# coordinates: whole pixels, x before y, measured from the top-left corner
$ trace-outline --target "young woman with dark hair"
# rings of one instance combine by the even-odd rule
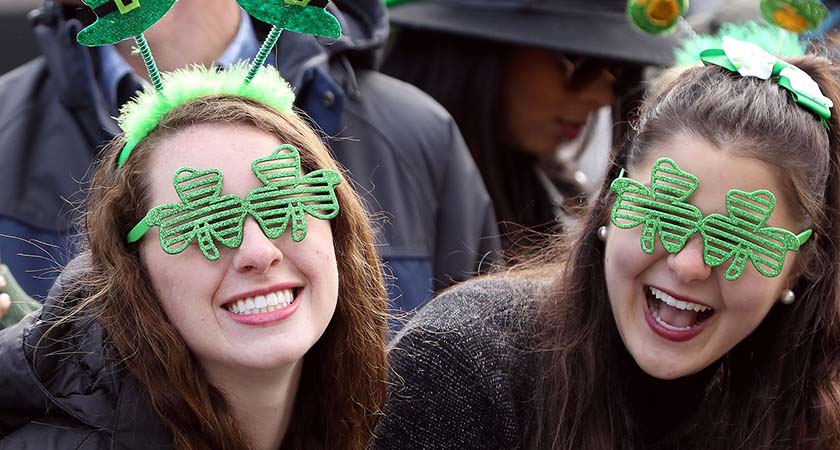
[[[558,159],[558,150],[583,134],[579,148],[585,148],[593,129],[591,120],[602,107],[612,106],[616,126],[611,128],[615,139],[623,138],[627,112],[638,105],[642,92],[641,75],[643,65],[665,62],[660,55],[669,55],[667,40],[650,37],[632,29],[620,11],[605,2],[594,2],[582,13],[574,1],[561,0],[502,7],[495,2],[450,0],[439,2],[416,2],[392,8],[396,31],[382,69],[386,73],[420,88],[441,103],[454,116],[489,191],[509,257],[545,243],[545,234],[563,229],[564,219],[577,219],[577,209],[588,199],[588,190],[576,177],[576,167],[568,167]],[[608,33],[589,36],[584,43],[574,32],[588,22],[602,26]]]
[[[835,106],[840,100],[837,66],[813,55],[786,62],[772,58],[765,79],[738,74],[731,58],[722,63],[720,54],[708,66],[691,69],[644,102],[630,140],[613,151],[608,177],[573,235],[522,267],[451,290],[428,305],[398,337],[391,351],[393,385],[377,435],[376,449],[723,449],[840,449],[840,240],[840,121]]]

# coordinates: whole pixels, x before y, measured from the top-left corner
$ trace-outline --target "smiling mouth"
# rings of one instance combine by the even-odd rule
[[[665,292],[651,286],[647,286],[645,290],[647,302],[651,315],[656,322],[664,328],[671,331],[682,332],[690,330],[700,325],[711,317],[715,313],[714,309],[708,306],[687,301],[679,300]]]
[[[300,288],[290,288],[288,289],[283,289],[267,294],[250,297],[236,301],[223,305],[224,308],[233,313],[239,315],[250,315],[271,312],[285,308],[297,301],[297,295]]]
[[[579,123],[560,120],[555,121],[555,128],[558,134],[566,141],[571,141],[577,138],[584,126],[584,123]]]

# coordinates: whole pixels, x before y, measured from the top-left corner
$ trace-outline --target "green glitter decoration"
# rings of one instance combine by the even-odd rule
[[[806,230],[797,235],[784,229],[765,226],[775,208],[776,200],[771,191],[763,190],[749,192],[733,189],[726,194],[727,215],[711,214],[704,217],[697,207],[687,202],[699,185],[697,178],[692,174],[682,171],[671,158],[660,158],[655,163],[651,173],[651,188],[624,176],[624,170],[611,184],[610,189],[618,195],[610,215],[612,222],[618,228],[627,229],[643,225],[640,241],[642,250],[646,253],[653,253],[657,233],[665,250],[672,254],[682,250],[690,237],[699,232],[703,238],[705,264],[711,267],[717,267],[733,259],[723,276],[728,280],[736,280],[742,275],[748,261],[764,276],[775,277],[781,273],[787,251],[797,251],[812,236],[812,230]]]
[[[709,266],[716,267],[733,258],[734,259],[725,273],[725,279],[735,280],[742,274],[748,260],[763,276],[774,277],[780,274],[782,270],[786,251],[797,251],[812,233],[811,229],[797,235],[782,228],[764,227],[776,205],[775,196],[768,190],[759,190],[750,193],[734,189],[726,193],[726,204],[729,215],[711,214],[705,217],[699,227],[704,240],[704,259]]]
[[[246,12],[260,20],[274,25],[262,44],[260,49],[253,62],[244,82],[247,84],[251,82],[256,73],[264,64],[270,51],[275,45],[284,29],[295,32],[306,34],[329,37],[337,39],[341,36],[342,30],[338,20],[325,9],[328,2],[324,0],[316,1],[304,0],[264,0],[237,0],[239,4]]]
[[[306,34],[329,37],[336,39],[341,36],[341,27],[337,19],[325,9],[328,2],[323,0],[237,0],[238,4],[248,13],[258,19],[280,29]]]
[[[760,4],[760,9],[764,18],[770,23],[794,33],[799,33],[817,28],[828,16],[828,10],[821,0],[762,0]]]
[[[341,183],[341,176],[332,169],[321,169],[302,175],[299,151],[293,145],[283,144],[266,157],[255,160],[250,167],[263,186],[250,191],[244,200],[235,194],[222,195],[223,175],[218,169],[202,170],[183,168],[177,170],[172,182],[182,203],[160,205],[150,210],[142,220],[128,233],[128,243],[139,241],[152,227],[158,227],[161,247],[167,254],[177,254],[183,251],[193,242],[197,242],[202,253],[208,260],[217,260],[220,255],[217,243],[230,248],[238,248],[242,243],[244,222],[248,215],[254,217],[265,235],[271,239],[280,238],[291,223],[291,237],[294,242],[301,242],[307,235],[306,215],[323,220],[329,220],[337,216],[340,210],[334,187]]]
[[[626,13],[631,24],[643,31],[652,34],[663,34],[673,31],[683,14],[688,8],[689,4],[689,0],[628,0],[627,5]]]
[[[634,180],[623,177],[623,173],[611,183],[611,190],[617,193],[618,197],[612,209],[612,221],[619,228],[628,229],[643,224],[641,243],[644,252],[653,253],[657,233],[664,248],[670,253],[680,252],[690,237],[697,231],[696,226],[702,215],[698,208],[686,202],[699,185],[696,177],[680,170],[676,163],[669,159],[664,158],[657,161],[653,167],[650,188]]]
[[[134,38],[150,78],[152,84],[157,92],[162,92],[163,86],[160,74],[143,33],[161,19],[175,4],[175,0],[83,0],[93,10],[98,18],[94,23],[80,31],[77,37],[78,42],[87,46],[101,46],[115,44],[125,39]]]
[[[99,46],[115,44],[123,40],[140,36],[162,18],[175,5],[175,0],[83,0],[97,15],[96,21],[79,32],[77,39],[80,44],[87,46]]]

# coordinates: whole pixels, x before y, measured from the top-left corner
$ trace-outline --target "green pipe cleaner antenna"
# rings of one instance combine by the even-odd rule
[[[248,73],[245,78],[244,83],[249,84],[253,79],[259,70],[264,64],[270,51],[275,45],[279,38],[283,29],[273,26],[269,34],[263,42],[259,51],[255,58],[252,62]]]
[[[150,78],[152,84],[157,92],[163,92],[163,85],[160,73],[157,67],[150,48],[144,36],[142,34],[134,38],[136,42]]]

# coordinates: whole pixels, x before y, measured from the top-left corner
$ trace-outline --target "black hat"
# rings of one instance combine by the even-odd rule
[[[391,7],[391,23],[400,27],[429,30],[552,50],[561,52],[599,57],[640,64],[668,65],[673,62],[673,52],[679,42],[674,35],[660,36],[649,35],[633,27],[626,16],[626,0],[432,0],[407,3]]]

